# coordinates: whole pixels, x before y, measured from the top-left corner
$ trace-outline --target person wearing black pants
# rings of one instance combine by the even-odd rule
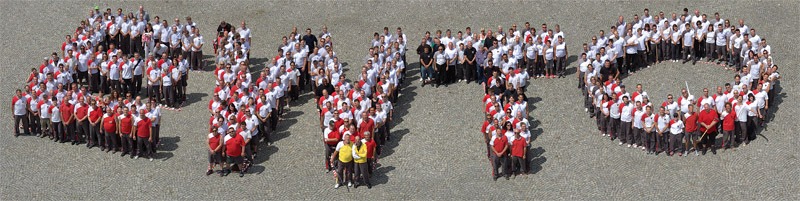
[[[438,87],[443,84],[446,84],[445,80],[447,67],[447,61],[443,46],[439,46],[437,51],[434,55],[435,64],[434,67],[436,71],[436,87]]]
[[[506,179],[509,179],[510,175],[509,168],[508,150],[509,148],[508,141],[504,134],[497,133],[497,135],[492,137],[490,143],[492,154],[491,153],[493,165],[492,171],[493,175],[493,180],[497,180],[501,175],[500,169],[502,169],[502,175],[505,175]],[[495,131],[499,132],[500,128]]]
[[[468,41],[466,46],[464,50],[464,56],[465,58],[463,62],[464,68],[465,78],[467,82],[468,83],[469,83],[474,80],[476,71],[480,72],[480,68],[477,68],[476,61],[476,57],[477,51],[472,45],[472,41]]]

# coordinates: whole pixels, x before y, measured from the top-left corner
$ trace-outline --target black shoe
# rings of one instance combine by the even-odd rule
[[[498,178],[500,178],[496,176],[492,178],[494,179],[492,180],[497,181]]]
[[[244,172],[240,172],[239,175],[239,177],[243,177],[244,176]]]
[[[707,153],[707,149],[703,149],[702,154],[703,155],[705,155]]]
[[[367,188],[370,189],[371,189],[372,185],[369,183],[367,183]]]
[[[712,154],[716,155],[717,154],[716,149],[713,149],[711,150]]]
[[[510,176],[505,176],[506,181],[507,180],[510,180]]]
[[[209,169],[208,171],[207,169],[206,176],[207,176],[211,174],[213,174],[213,170]]]

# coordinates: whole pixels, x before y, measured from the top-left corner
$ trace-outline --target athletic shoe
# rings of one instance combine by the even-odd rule
[[[139,157],[140,156],[135,156],[134,159],[138,159]]]
[[[151,161],[155,160],[151,157],[150,159],[149,157],[149,161],[153,162]]]
[[[352,182],[348,182],[348,187],[352,187],[353,186]]]
[[[207,176],[211,174],[213,174],[213,170],[209,169],[208,171],[207,169],[206,176]]]
[[[337,183],[336,185],[335,183],[334,189],[338,189],[340,186],[341,185]]]
[[[621,142],[619,142],[620,147],[622,145],[624,144]]]
[[[626,146],[629,148],[632,146],[629,144]]]

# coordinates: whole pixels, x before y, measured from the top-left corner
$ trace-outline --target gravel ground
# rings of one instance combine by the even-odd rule
[[[535,155],[532,175],[493,182],[478,132],[482,119],[479,86],[459,84],[441,88],[420,87],[416,69],[409,70],[412,82],[401,92],[391,142],[373,180],[374,189],[333,189],[332,175],[324,172],[315,110],[307,97],[295,105],[281,124],[276,143],[269,147],[263,146],[255,167],[244,178],[204,176],[206,166],[205,133],[207,114],[205,109],[213,84],[209,73],[193,72],[190,76],[190,104],[181,111],[165,111],[162,130],[163,148],[154,162],[124,158],[81,147],[55,143],[27,136],[12,139],[10,110],[0,106],[0,125],[9,139],[0,141],[0,200],[153,199],[358,199],[367,194],[373,199],[422,199],[451,200],[497,199],[640,200],[693,199],[738,200],[769,199],[800,200],[797,139],[789,134],[800,130],[791,114],[799,112],[795,68],[800,60],[788,52],[796,50],[798,25],[790,13],[798,13],[798,1],[679,1],[662,3],[603,1],[572,1],[541,3],[513,1],[495,1],[463,2],[395,1],[384,3],[373,1],[161,1],[145,3],[150,14],[170,18],[192,16],[206,37],[208,54],[213,31],[221,19],[236,25],[245,18],[253,31],[253,58],[261,62],[273,57],[281,35],[287,35],[292,26],[311,27],[316,34],[324,23],[333,34],[340,60],[356,67],[361,64],[373,32],[379,32],[385,26],[393,28],[401,25],[413,45],[426,30],[447,29],[510,27],[511,23],[560,24],[573,54],[599,29],[607,29],[621,13],[628,18],[648,6],[651,11],[678,11],[684,7],[697,8],[706,13],[720,12],[724,17],[742,18],[763,37],[768,38],[783,72],[782,90],[773,109],[775,116],[761,136],[748,147],[701,157],[655,157],[613,144],[595,133],[593,121],[582,112],[580,93],[574,89],[575,79],[534,80],[530,89]],[[41,58],[56,49],[66,35],[97,1],[80,2],[66,1],[39,2],[31,1],[0,1],[0,17],[6,28],[1,30],[0,71],[1,94],[10,96],[27,75],[29,68],[38,66]],[[730,73],[704,65],[690,66],[668,63],[645,70],[625,81],[630,85],[641,82],[658,102],[668,93],[677,94],[684,81],[688,81],[694,93],[731,79]],[[141,2],[113,1],[111,7],[134,11]],[[413,53],[408,56],[409,62],[418,59]],[[2,105],[9,105],[10,98],[3,98]]]

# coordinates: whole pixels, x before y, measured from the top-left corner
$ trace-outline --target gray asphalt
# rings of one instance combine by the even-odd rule
[[[686,7],[710,14],[718,11],[725,18],[742,19],[771,42],[776,62],[783,67],[782,90],[773,109],[775,116],[756,141],[738,150],[700,157],[654,157],[633,149],[621,147],[596,134],[592,120],[584,114],[573,74],[567,79],[533,81],[531,89],[534,142],[534,174],[508,181],[493,181],[478,132],[482,119],[480,86],[459,84],[440,88],[420,87],[417,70],[408,71],[412,81],[401,93],[392,140],[373,181],[376,185],[371,189],[333,189],[333,175],[324,173],[315,108],[309,103],[297,103],[281,124],[276,143],[261,150],[256,166],[243,178],[206,176],[206,104],[213,86],[212,75],[194,71],[190,76],[190,104],[181,111],[164,112],[162,134],[164,151],[157,154],[157,161],[135,160],[26,136],[13,139],[11,117],[7,107],[14,89],[20,87],[31,67],[37,67],[42,57],[55,50],[67,34],[97,1],[0,1],[0,21],[5,26],[0,31],[0,78],[2,101],[0,127],[6,140],[0,140],[0,200],[65,200],[114,199],[138,200],[241,199],[308,199],[457,200],[514,199],[573,200],[701,200],[800,200],[799,141],[793,134],[800,129],[794,118],[799,111],[796,67],[800,61],[795,55],[799,23],[791,14],[800,11],[799,1],[676,1],[651,3],[647,1],[569,1],[547,2],[495,1],[462,2],[457,1],[208,1],[108,2],[113,9],[120,7],[131,13],[142,3],[151,14],[170,18],[192,16],[206,38],[208,54],[213,31],[222,19],[236,25],[245,18],[253,32],[254,49],[251,57],[260,62],[273,57],[281,36],[288,34],[292,26],[312,28],[315,34],[326,24],[334,36],[335,50],[342,61],[352,66],[360,66],[373,32],[379,32],[384,27],[402,27],[413,45],[427,31],[484,27],[495,29],[499,24],[508,29],[512,23],[560,24],[573,55],[599,29],[607,29],[622,14],[627,20],[647,6],[653,11],[677,12]],[[647,91],[659,101],[668,93],[677,94],[685,80],[696,94],[703,87],[713,87],[731,79],[730,73],[705,65],[690,66],[668,63],[647,69],[626,80],[627,84],[642,83]],[[410,52],[408,60],[416,60],[417,56]]]

